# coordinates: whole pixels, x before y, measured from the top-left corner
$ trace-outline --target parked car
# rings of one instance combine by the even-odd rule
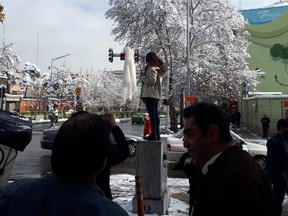
[[[144,114],[147,114],[148,116],[148,113],[138,112],[134,113],[133,113],[131,117],[131,122],[132,124],[137,123],[144,123]]]
[[[43,130],[42,139],[40,140],[41,148],[45,149],[52,150],[55,137],[59,130],[60,126],[56,126],[55,128],[51,128]],[[130,157],[134,156],[136,153],[136,147],[137,141],[143,140],[142,137],[138,136],[124,134],[129,146],[130,150]],[[116,144],[114,138],[112,134],[111,135],[111,140],[112,144]]]
[[[249,142],[247,141],[231,130],[230,131],[233,139],[233,143],[238,145],[242,145],[243,150],[247,151],[257,162],[264,170],[266,167],[266,162],[267,150],[266,146],[261,145],[257,143],[252,143],[251,140]],[[168,162],[173,165],[177,163],[182,155],[183,155],[183,153],[187,152],[187,150],[183,145],[183,140],[182,142],[184,128],[180,130],[176,133],[172,135],[167,137],[167,144]]]

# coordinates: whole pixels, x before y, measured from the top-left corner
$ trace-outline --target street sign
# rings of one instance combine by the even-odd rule
[[[75,88],[75,90],[76,96],[80,96],[81,94],[81,86],[80,88],[79,86]]]
[[[283,107],[287,108],[288,106],[288,101],[283,101]]]
[[[197,102],[198,101],[197,97],[193,96],[185,96],[185,102]]]

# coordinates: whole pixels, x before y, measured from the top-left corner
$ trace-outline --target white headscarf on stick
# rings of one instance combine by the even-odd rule
[[[124,50],[125,54],[124,68],[123,71],[123,79],[122,83],[123,87],[122,100],[122,104],[125,104],[127,99],[128,98],[131,102],[132,98],[132,95],[137,91],[136,82],[136,68],[134,62],[134,52],[131,48],[127,46]]]

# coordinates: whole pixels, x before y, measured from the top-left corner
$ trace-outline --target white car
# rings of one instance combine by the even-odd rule
[[[242,145],[243,150],[247,151],[257,162],[264,170],[266,167],[266,162],[267,150],[266,146],[261,145],[246,141],[234,132],[231,129],[230,132],[233,139],[233,143],[238,145]],[[172,135],[167,137],[167,143],[168,163],[171,165],[176,164],[179,160],[183,153],[187,152],[187,150],[183,145],[183,140],[182,142],[183,134],[183,128],[176,133]]]

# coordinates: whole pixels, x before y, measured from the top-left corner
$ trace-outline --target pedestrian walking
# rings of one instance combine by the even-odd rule
[[[59,105],[55,104],[53,106],[53,110],[52,108],[51,113],[49,117],[50,119],[51,126],[49,127],[54,128],[55,128],[56,124],[57,122],[58,124],[58,117],[59,115],[58,106]]]
[[[239,111],[237,109],[235,112],[235,124],[239,129],[241,120],[241,115]]]
[[[268,132],[270,125],[270,119],[265,113],[264,115],[261,119],[263,134],[263,138],[266,138],[267,140],[268,136]]]
[[[288,180],[288,121],[285,119],[280,119],[277,123],[277,133],[268,139],[266,144],[267,148],[267,172],[270,178],[273,185],[273,193],[276,205],[277,216],[281,216],[282,212],[282,204],[284,200],[285,195],[288,188],[287,186]]]

